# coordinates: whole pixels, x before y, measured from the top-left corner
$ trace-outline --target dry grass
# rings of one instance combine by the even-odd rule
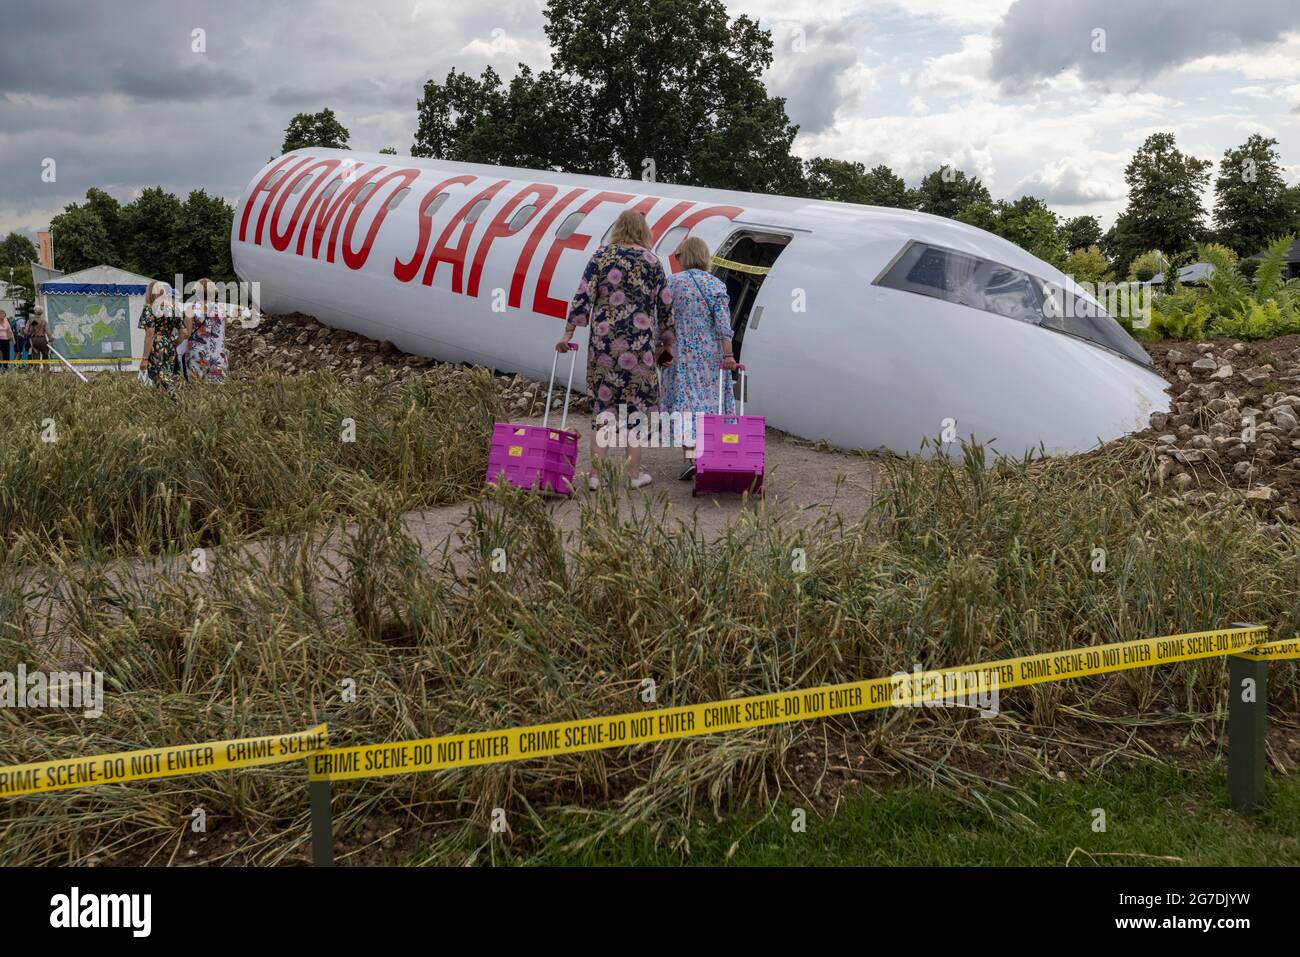
[[[7,424],[0,442],[0,541],[12,543],[25,536],[72,551],[152,552],[219,541],[222,531],[244,534],[306,527],[346,511],[357,485],[383,485],[405,508],[460,501],[478,489],[486,463],[486,446],[497,401],[490,374],[443,366],[411,379],[347,386],[325,376],[270,377],[207,388],[185,387],[176,402],[128,377],[101,375],[85,385],[66,375],[0,375],[0,403]],[[354,420],[356,442],[342,442],[345,418]]]
[[[656,501],[620,515],[612,488],[585,501],[578,538],[567,551],[543,501],[505,488],[486,493],[472,507],[461,552],[428,559],[405,534],[398,516],[410,501],[404,481],[332,484],[332,510],[357,521],[356,534],[337,562],[323,561],[317,538],[302,534],[276,540],[247,560],[219,562],[200,587],[192,578],[118,580],[98,558],[70,562],[25,539],[0,556],[0,661],[41,661],[26,626],[24,594],[61,587],[70,598],[70,625],[88,667],[104,670],[110,692],[105,717],[0,711],[0,763],[300,729],[327,719],[334,745],[369,743],[681,704],[941,666],[1255,620],[1290,634],[1300,618],[1300,536],[1264,526],[1239,506],[1196,512],[1145,493],[1134,459],[1148,453],[1132,444],[1086,459],[982,468],[978,449],[962,464],[893,461],[888,486],[865,523],[795,528],[754,514],[717,542],[665,519]],[[942,708],[886,713],[555,758],[336,786],[336,831],[358,859],[458,862],[493,859],[492,810],[505,808],[515,854],[561,839],[587,846],[640,826],[674,847],[692,823],[740,808],[764,808],[788,793],[826,799],[826,775],[807,770],[841,744],[882,783],[896,777],[922,781],[996,814],[1019,815],[1030,797],[1006,781],[1054,772],[1063,759],[1085,772],[1123,757],[1158,758],[1136,738],[1117,742],[1101,733],[1132,714],[1166,721],[1211,744],[1223,709],[1224,664],[1211,660],[1005,693],[1001,717],[985,720]],[[201,859],[269,864],[304,859],[306,780],[301,766],[276,767],[17,799],[0,804],[0,862],[46,863],[184,859],[190,811],[202,805],[218,830]],[[1293,665],[1275,668],[1274,700],[1294,714],[1299,689]],[[554,825],[557,807],[581,825],[572,839]],[[1089,567],[1097,546],[1107,550],[1107,572]],[[640,702],[644,679],[656,682],[655,705]],[[807,572],[791,571],[795,548],[806,549]],[[506,572],[490,569],[496,547],[506,550]]]

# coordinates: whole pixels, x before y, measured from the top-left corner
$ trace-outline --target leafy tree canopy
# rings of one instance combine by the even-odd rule
[[[945,165],[925,176],[916,191],[916,209],[922,212],[953,218],[973,203],[993,204],[988,190],[978,178],[969,176],[963,171]]]
[[[1103,236],[1097,216],[1080,215],[1066,220],[1062,226],[1062,241],[1067,252],[1072,252],[1092,246],[1100,246]]]
[[[1113,240],[1116,256],[1125,265],[1144,250],[1160,249],[1171,255],[1194,250],[1205,234],[1204,213],[1200,198],[1208,184],[1211,163],[1183,153],[1177,148],[1173,133],[1155,133],[1148,137],[1126,168],[1125,177],[1129,187],[1128,207],[1117,219]]]
[[[1218,240],[1239,254],[1248,256],[1263,250],[1270,241],[1287,230],[1295,213],[1294,199],[1283,178],[1276,140],[1253,133],[1243,145],[1225,151],[1215,183],[1214,221]]]
[[[330,108],[325,108],[315,114],[301,113],[294,116],[286,128],[284,140],[281,149],[282,154],[297,149],[312,147],[335,149],[348,149],[349,132],[341,123]]]
[[[769,97],[760,77],[772,61],[771,35],[746,15],[730,19],[722,0],[630,0],[612,5],[604,0],[552,0],[547,4],[545,32],[553,48],[551,69],[536,74],[524,66],[508,85],[489,67],[477,78],[453,71],[442,82],[428,81],[418,104],[419,118],[412,155],[655,180],[754,191],[802,193],[802,165],[789,151],[798,128],[789,122],[782,99]]]
[[[885,165],[879,165],[868,171],[862,163],[821,157],[805,161],[804,172],[808,194],[812,198],[895,208],[914,209],[915,197],[902,178]]]

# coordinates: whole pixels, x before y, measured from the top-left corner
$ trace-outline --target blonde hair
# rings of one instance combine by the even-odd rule
[[[616,245],[631,245],[649,248],[651,241],[651,233],[646,219],[643,213],[635,210],[624,210],[618,217],[613,226],[609,243]]]
[[[678,263],[683,269],[693,269],[708,270],[711,259],[711,254],[706,242],[701,238],[689,236],[681,241],[675,252]]]

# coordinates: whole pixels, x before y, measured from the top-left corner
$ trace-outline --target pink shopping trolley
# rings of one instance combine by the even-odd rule
[[[762,492],[765,472],[765,417],[744,415],[744,400],[747,392],[745,365],[736,365],[740,372],[741,396],[738,415],[722,415],[724,388],[731,384],[725,368],[719,370],[719,415],[706,414],[700,417],[692,495],[722,492]]]
[[[559,353],[555,354],[546,399],[546,409],[541,426],[521,424],[496,423],[493,430],[486,477],[486,484],[497,484],[500,479],[514,487],[566,495],[571,494],[579,444],[579,433],[565,431],[570,402],[572,381],[576,364],[578,344],[569,342],[569,350],[573,353],[568,380],[561,424],[558,429],[548,426],[552,395]]]

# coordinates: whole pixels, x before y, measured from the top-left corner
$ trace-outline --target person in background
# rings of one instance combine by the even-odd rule
[[[193,330],[189,339],[189,348],[185,358],[189,369],[195,372],[198,381],[219,384],[224,383],[228,365],[225,349],[225,327],[220,305],[216,300],[217,286],[207,278],[198,281],[196,285],[197,298],[193,306]]]
[[[26,334],[26,330],[27,320],[25,316],[19,316],[14,323],[15,337],[15,359],[21,361],[27,359],[28,349],[28,340]]]
[[[730,323],[730,304],[725,282],[707,271],[711,257],[707,244],[698,237],[686,237],[674,252],[681,270],[670,278],[669,285],[673,297],[677,344],[675,360],[663,371],[661,384],[663,412],[680,412],[682,422],[693,421],[696,413],[717,413],[719,369],[733,370],[736,365],[732,352],[733,332]],[[688,480],[695,475],[693,427],[689,432],[673,439],[683,443],[685,467],[679,479]],[[735,415],[735,399],[733,389],[723,389],[723,414]]]
[[[11,367],[9,363],[12,359],[15,333],[6,311],[0,309],[0,360],[3,364],[0,368],[7,372]]]
[[[44,315],[43,307],[36,305],[27,321],[26,328],[26,336],[31,357],[41,361],[39,368],[43,371],[48,371],[49,367],[47,363],[50,357],[50,330]]]
[[[671,361],[674,332],[672,299],[662,264],[649,248],[652,236],[643,213],[626,209],[615,221],[608,244],[599,248],[587,265],[571,304],[563,338],[556,345],[557,352],[566,352],[577,326],[591,326],[587,355],[587,387],[593,414],[593,429],[609,429],[610,416],[618,417],[620,406],[625,406],[628,419],[639,412],[648,426],[650,413],[659,411],[658,366]],[[641,446],[634,441],[628,446],[626,468],[633,489],[650,484],[651,476],[640,469]],[[608,447],[593,430],[591,441],[592,462],[605,462]],[[591,489],[599,487],[594,470],[588,481]]]
[[[187,339],[191,331],[191,325],[182,305],[169,295],[168,287],[160,281],[154,281],[149,284],[138,326],[146,331],[143,353],[140,368],[148,377],[151,383],[163,389],[170,397],[175,398],[178,377],[176,351],[179,343]]]

